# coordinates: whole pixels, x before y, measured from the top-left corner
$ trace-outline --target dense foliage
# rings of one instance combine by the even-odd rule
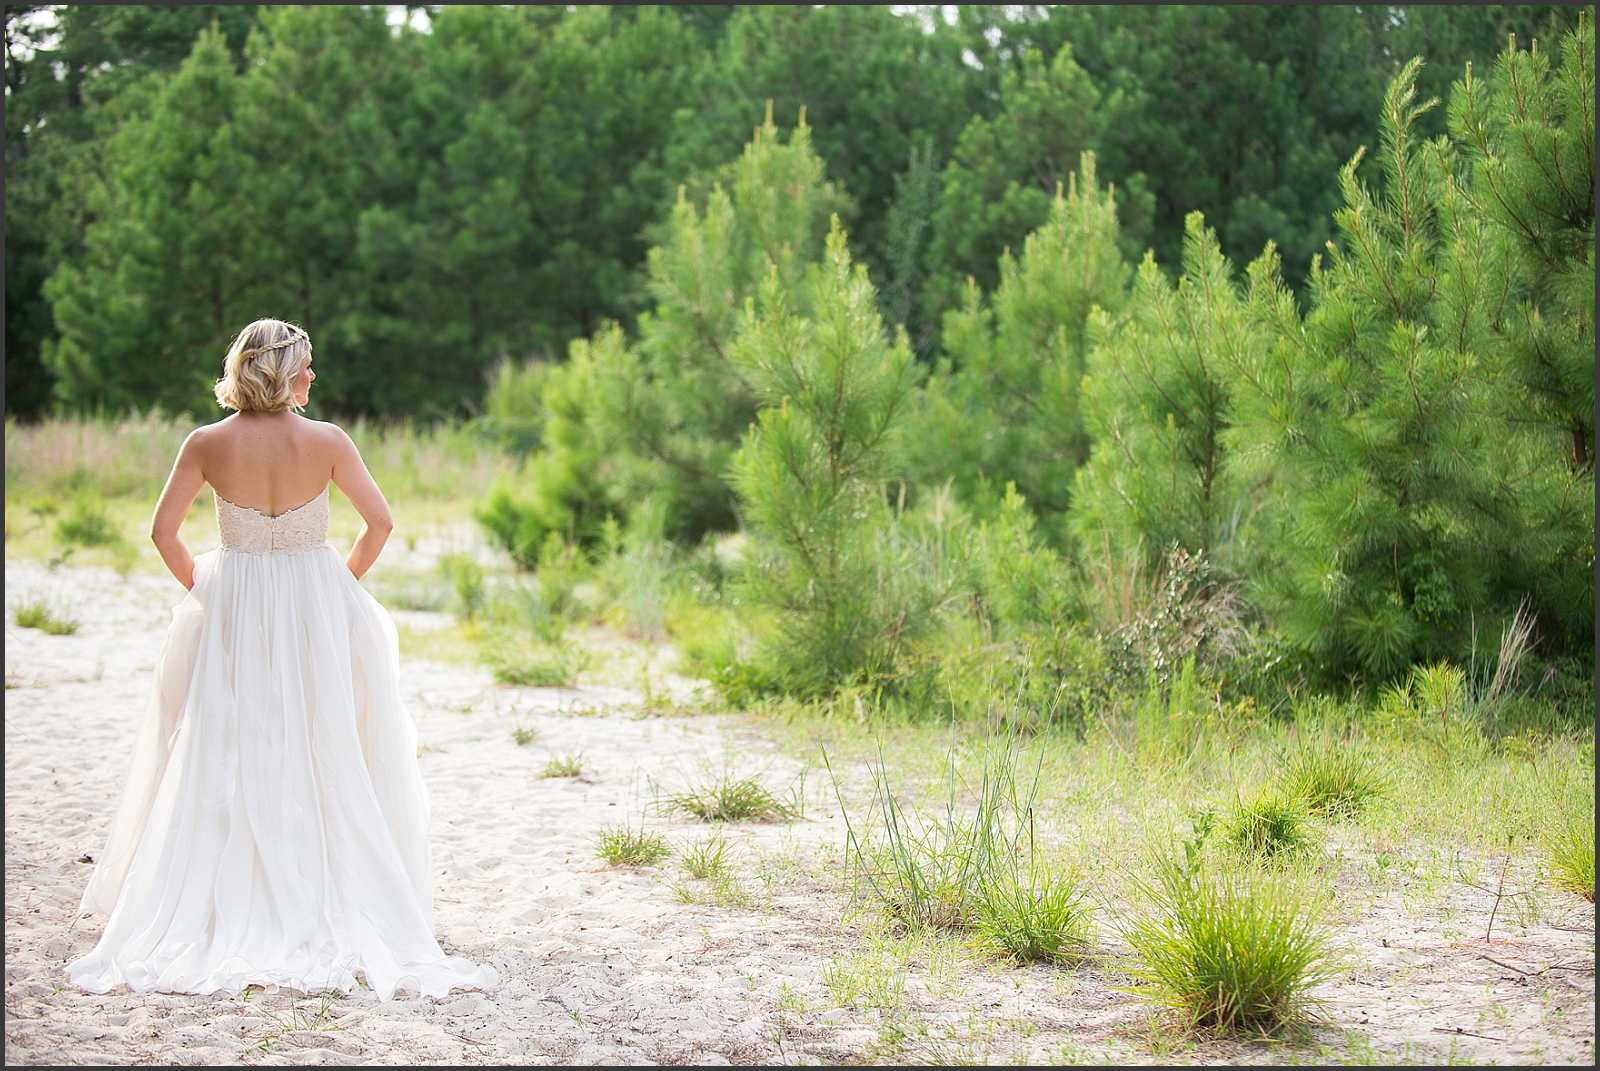
[[[1186,214],[1205,211],[1226,256],[1243,263],[1273,239],[1297,293],[1339,202],[1337,166],[1374,138],[1383,88],[1410,55],[1427,56],[1421,92],[1439,94],[1468,59],[1487,65],[1511,32],[1553,39],[1577,19],[1572,8],[962,8],[952,24],[929,8],[896,15],[887,7],[631,8],[411,8],[403,25],[378,8],[7,6],[6,10],[7,413],[161,407],[214,415],[204,388],[233,329],[261,314],[302,321],[318,339],[323,410],[345,414],[458,416],[482,406],[488,372],[503,359],[560,358],[569,343],[655,307],[645,265],[655,226],[669,224],[676,185],[706,179],[737,153],[768,107],[786,129],[804,109],[859,261],[868,267],[889,323],[906,323],[919,358],[935,360],[944,311],[964,308],[968,274],[987,292],[999,285],[999,255],[1042,224],[1083,149],[1099,151],[1099,182],[1117,189],[1123,253],[1136,262],[1148,244],[1162,266],[1177,265]]]
[[[526,569],[567,570],[582,552],[660,564],[664,540],[698,555],[700,613],[737,622],[714,642],[678,637],[724,691],[955,697],[950,684],[973,651],[1022,674],[1024,703],[1045,717],[1081,717],[1107,688],[1160,686],[1155,721],[1244,711],[1296,673],[1344,683],[1389,681],[1419,662],[1478,663],[1515,618],[1544,658],[1593,650],[1593,23],[1580,9],[1065,8],[896,15],[883,8],[705,10],[466,8],[433,10],[427,30],[390,25],[380,8],[283,8],[198,26],[187,53],[169,43],[187,22],[63,11],[60,36],[8,65],[8,216],[19,220],[16,279],[8,269],[8,380],[29,407],[107,408],[209,411],[206,386],[229,332],[257,314],[291,315],[318,340],[319,404],[334,412],[481,414],[474,426],[519,458],[478,508],[481,524]],[[8,12],[8,49],[38,27]]]

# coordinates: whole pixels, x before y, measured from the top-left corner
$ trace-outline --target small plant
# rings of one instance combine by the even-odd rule
[[[65,516],[58,520],[56,528],[57,540],[67,546],[99,547],[112,545],[121,542],[121,534],[102,502],[96,498],[80,495],[74,499]]]
[[[736,780],[725,774],[719,781],[697,784],[686,791],[667,795],[663,801],[665,809],[686,814],[703,821],[787,821],[799,816],[797,808],[782,802],[753,777]]]
[[[597,837],[597,857],[614,866],[653,866],[669,856],[670,850],[665,840],[661,835],[641,829],[633,829],[626,826],[609,826],[601,829]]]
[[[1378,769],[1372,755],[1346,744],[1330,743],[1322,746],[1306,745],[1291,752],[1285,759],[1277,780],[1278,791],[1286,798],[1300,800],[1313,814],[1353,816],[1373,799],[1387,793],[1390,780]]]
[[[471,556],[464,554],[442,555],[438,561],[439,571],[455,590],[462,614],[468,621],[477,619],[483,611],[486,598],[483,569]]]
[[[714,835],[706,840],[698,843],[680,854],[680,861],[685,869],[694,879],[703,880],[724,874],[728,868],[728,843],[721,835]]]
[[[584,753],[580,751],[560,756],[551,756],[542,771],[541,777],[548,779],[555,778],[576,778],[582,773],[584,766]]]
[[[1594,902],[1595,858],[1595,834],[1592,804],[1588,813],[1578,811],[1567,814],[1565,825],[1546,839],[1546,851],[1560,885],[1590,902]]]
[[[1092,907],[1080,883],[1072,877],[1043,875],[1024,882],[1014,880],[996,883],[986,890],[976,919],[980,945],[994,953],[1021,962],[1068,963],[1081,959],[1089,947]]]
[[[517,642],[500,636],[484,645],[482,658],[498,683],[526,687],[571,687],[587,662],[586,651],[573,644],[548,645]]]
[[[1226,832],[1236,848],[1246,856],[1271,858],[1298,852],[1309,846],[1311,842],[1306,830],[1306,816],[1301,800],[1268,790],[1238,803],[1226,820]]]
[[[51,635],[72,635],[80,628],[80,621],[59,615],[42,599],[36,599],[13,608],[13,619],[19,627],[37,629]]]
[[[536,740],[538,735],[537,729],[526,725],[518,725],[512,729],[511,734],[515,744],[519,747],[528,746]]]
[[[1273,1033],[1303,1015],[1311,1003],[1308,989],[1336,974],[1339,968],[1317,906],[1316,891],[1300,876],[1249,866],[1195,872],[1170,857],[1159,861],[1154,882],[1135,879],[1135,887],[1148,903],[1121,932],[1133,952],[1125,968],[1148,987],[1153,999],[1185,1014],[1195,1026],[1224,1033]]]

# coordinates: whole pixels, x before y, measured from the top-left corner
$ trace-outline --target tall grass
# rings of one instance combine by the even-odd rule
[[[1148,987],[1140,991],[1183,1014],[1196,1027],[1223,1033],[1275,1033],[1310,1010],[1309,989],[1336,974],[1340,964],[1323,921],[1317,888],[1301,874],[1247,866],[1192,868],[1168,856],[1158,862],[1153,880],[1134,878],[1134,887],[1145,903],[1124,926],[1121,934],[1133,952],[1126,969]]]
[[[971,927],[992,892],[999,896],[1017,881],[1017,856],[1026,837],[1031,842],[1033,810],[1039,783],[1037,767],[1025,791],[1018,794],[1018,771],[1023,757],[1017,717],[992,725],[982,747],[982,764],[977,786],[971,787],[958,773],[953,739],[949,750],[946,795],[940,812],[930,815],[908,812],[893,789],[881,738],[870,811],[871,829],[852,818],[841,794],[838,799],[846,822],[847,854],[857,877],[889,911],[911,925],[935,927]],[[976,804],[969,810],[962,789]]]

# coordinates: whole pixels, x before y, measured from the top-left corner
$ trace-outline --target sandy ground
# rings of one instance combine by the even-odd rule
[[[475,668],[407,659],[401,686],[419,726],[423,773],[432,797],[438,935],[447,951],[496,965],[502,981],[495,991],[380,1003],[367,990],[327,1000],[256,992],[240,997],[79,993],[67,987],[63,965],[92,947],[102,919],[73,920],[93,853],[100,851],[151,671],[178,589],[171,580],[7,562],[7,606],[40,594],[85,622],[76,635],[54,637],[6,625],[5,1055],[8,1063],[485,1063],[1152,1062],[1591,1062],[1594,1035],[1593,906],[1551,893],[1481,938],[1493,896],[1463,884],[1425,896],[1401,883],[1349,922],[1354,971],[1323,990],[1325,1023],[1295,1045],[1175,1041],[1113,974],[1093,970],[1005,969],[958,948],[894,940],[841,896],[837,874],[842,829],[830,788],[812,771],[805,821],[732,827],[737,879],[719,886],[685,880],[674,863],[655,869],[608,868],[594,859],[594,836],[603,825],[647,824],[680,848],[706,838],[706,827],[660,814],[651,801],[711,771],[750,773],[779,790],[797,784],[801,767],[736,719],[653,716],[624,688],[526,689],[499,687]],[[540,778],[549,757],[583,751],[580,778]],[[842,1009],[835,996],[852,971],[860,994]],[[531,745],[512,744],[516,727],[535,730]]]

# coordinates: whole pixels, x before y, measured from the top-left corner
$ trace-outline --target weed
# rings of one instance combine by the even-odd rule
[[[601,829],[597,837],[597,857],[614,866],[653,866],[669,856],[670,850],[665,840],[661,835],[641,829],[633,829],[626,826],[609,826]]]
[[[59,614],[41,598],[13,607],[13,617],[16,624],[23,628],[35,628],[51,635],[72,635],[80,628],[80,621]]]
[[[582,773],[584,766],[584,753],[580,751],[558,756],[551,755],[541,773],[542,778],[576,778]]]
[[[667,811],[681,812],[703,821],[787,821],[799,816],[797,808],[780,800],[753,777],[737,779],[725,774],[720,780],[693,785],[686,791],[667,795],[662,802]]]
[[[1278,789],[1284,798],[1301,800],[1310,811],[1317,814],[1351,816],[1359,812],[1369,801],[1387,793],[1390,780],[1380,771],[1372,755],[1347,744],[1330,742],[1322,745],[1304,745],[1286,755],[1277,779]]]
[[[1041,875],[1026,881],[996,881],[985,889],[977,920],[980,944],[989,951],[1022,962],[1070,963],[1082,958],[1089,945],[1092,908],[1081,885],[1074,876]]]
[[[1339,969],[1310,883],[1296,875],[1249,865],[1196,872],[1168,857],[1158,861],[1154,882],[1135,879],[1135,888],[1148,902],[1121,931],[1133,953],[1126,969],[1149,987],[1154,1000],[1183,1012],[1195,1026],[1226,1033],[1245,1032],[1273,1033],[1304,1015],[1310,1005],[1309,988],[1334,976]]]
[[[1251,799],[1238,802],[1226,821],[1226,831],[1235,847],[1243,854],[1254,857],[1275,857],[1295,853],[1309,846],[1311,842],[1306,830],[1306,816],[1300,799],[1283,795],[1269,790],[1261,792]]]
[[[518,725],[512,729],[511,734],[515,744],[520,747],[532,744],[537,738],[538,734],[537,729],[526,725]]]
[[[721,835],[714,835],[706,840],[697,843],[680,854],[680,861],[685,869],[692,877],[702,880],[723,874],[728,869],[728,843]]]
[[[1595,858],[1595,834],[1592,804],[1587,813],[1577,810],[1567,812],[1563,825],[1547,837],[1545,848],[1558,882],[1561,886],[1591,902],[1594,902]]]

